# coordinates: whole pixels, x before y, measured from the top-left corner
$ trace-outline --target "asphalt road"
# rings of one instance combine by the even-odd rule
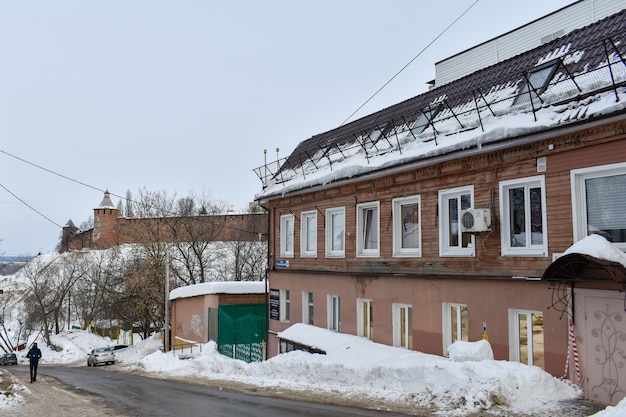
[[[206,386],[148,378],[132,374],[110,371],[101,367],[92,368],[84,367],[39,367],[39,374],[53,377],[79,390],[99,395],[105,399],[107,404],[123,415],[149,417],[147,416],[224,417],[311,417],[316,416],[351,417],[393,417],[407,416],[401,414],[322,404],[289,400],[264,396],[257,396]]]

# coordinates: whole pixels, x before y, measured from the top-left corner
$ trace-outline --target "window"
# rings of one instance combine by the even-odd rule
[[[341,330],[341,325],[340,302],[340,297],[336,295],[328,295],[327,302],[327,313],[328,329],[338,332],[342,331]]]
[[[403,347],[408,349],[412,349],[412,338],[411,334],[412,330],[412,309],[411,305],[394,303],[393,306],[393,344],[397,347]]]
[[[373,202],[371,203],[357,204],[357,256],[370,257],[379,257],[379,202]]]
[[[373,330],[372,317],[372,300],[368,299],[363,299],[359,298],[357,301],[357,335],[368,338],[368,339],[372,339]]]
[[[440,103],[435,105],[429,106],[421,110],[421,113],[417,120],[414,123],[411,129],[412,135],[418,135],[424,132],[426,129],[432,122],[439,111],[441,110],[442,106]]]
[[[509,309],[509,338],[510,360],[520,362],[529,365],[533,365],[545,369],[544,352],[543,312]]]
[[[580,240],[591,234],[600,234],[621,250],[626,251],[626,204],[626,162],[587,169],[572,170],[571,175],[574,228],[574,240]]]
[[[286,353],[297,350],[307,352],[309,353],[326,354],[326,352],[317,348],[300,343],[294,342],[287,339],[279,338],[279,353]]]
[[[554,60],[537,67],[528,72],[527,77],[528,81],[520,91],[518,95],[515,98],[513,103],[514,105],[521,104],[529,104],[531,96],[534,99],[539,97],[547,88],[550,82],[554,76],[560,62],[559,60]]]
[[[469,327],[468,314],[468,310],[466,305],[454,303],[443,303],[443,340],[444,354],[448,355],[447,348],[453,343],[457,341],[468,341],[468,331]]]
[[[517,256],[523,255],[536,256],[547,256],[547,237],[545,191],[544,176],[526,178],[500,182],[500,215],[502,223],[501,232],[502,255]]]
[[[302,323],[314,325],[314,299],[313,292],[303,291],[302,294]]]
[[[459,230],[459,220],[461,215],[461,211],[473,208],[473,185],[466,187],[461,187],[443,191],[439,191],[439,222],[440,244],[440,256],[474,256],[475,252],[474,247],[474,236],[470,233],[464,233]]]
[[[326,257],[345,257],[345,210],[342,206],[341,208],[326,209]]]
[[[369,147],[370,149],[375,147],[377,142],[383,137],[383,133],[386,127],[386,124],[382,124],[375,127],[370,133],[368,137],[369,137],[369,143],[370,141]]]
[[[280,256],[287,257],[294,257],[294,214],[289,214],[287,215],[282,215],[280,219]]]
[[[411,196],[413,197],[398,198],[393,200],[393,252],[395,257],[408,256],[421,256],[421,225],[420,196]]]
[[[286,322],[290,321],[290,291],[285,289],[280,289],[280,320]]]
[[[300,219],[301,227],[301,241],[300,245],[301,257],[317,257],[317,211],[311,211],[309,212],[303,212]]]

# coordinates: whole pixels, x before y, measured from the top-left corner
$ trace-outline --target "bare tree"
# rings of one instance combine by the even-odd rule
[[[180,216],[191,216],[195,214],[195,204],[194,200],[190,197],[183,197],[185,198],[180,198],[178,201],[178,207],[177,214]]]
[[[94,321],[111,319],[111,306],[115,304],[119,290],[122,286],[121,276],[122,278],[120,253],[118,247],[105,251],[97,251],[91,252],[84,277],[76,282],[72,290],[73,308],[80,321],[82,329],[89,328]]]
[[[22,303],[23,291],[13,282],[5,282],[1,283],[4,291],[1,296],[2,303],[0,305],[0,348],[5,352],[11,352],[17,348],[21,340],[23,340],[28,337],[28,332],[25,325],[25,321],[21,314],[22,310],[20,307],[24,304]],[[6,326],[10,324],[12,328]]]
[[[126,260],[123,270],[123,283],[112,307],[115,316],[128,323],[137,323],[142,330],[144,338],[148,336],[153,329],[163,327],[165,314],[164,306],[165,270],[165,258],[160,256],[145,256],[145,253],[138,252]]]
[[[92,229],[94,226],[94,220],[92,216],[89,216],[87,220],[86,220],[80,224],[79,229],[84,231],[85,230]]]
[[[191,193],[187,196],[177,199],[175,195],[171,197],[164,192],[151,192],[141,189],[137,203],[137,216],[147,219],[133,229],[134,240],[139,242],[144,248],[147,256],[164,256],[160,244],[167,243],[176,249],[172,253],[172,275],[180,282],[186,285],[210,281],[213,277],[211,273],[212,263],[216,260],[216,255],[212,248],[214,242],[218,240],[224,228],[224,216],[213,214],[225,211],[226,206],[223,202],[213,201],[207,193],[197,194]]]
[[[61,321],[64,316],[64,308],[66,299],[72,286],[86,274],[87,263],[83,252],[72,252],[63,255],[57,256],[52,259],[45,260],[39,257],[35,258],[20,271],[24,274],[27,291],[25,299],[28,313],[28,324],[34,326],[38,324],[41,325],[47,343],[50,344],[50,335],[53,330],[57,335],[61,330]]]
[[[265,242],[253,242],[242,240],[224,242],[224,249],[232,260],[224,278],[237,281],[255,281],[264,280],[267,262],[267,248]]]
[[[126,195],[126,206],[125,217],[128,218],[133,218],[134,216],[133,203],[132,194],[130,190],[127,190]]]
[[[246,222],[241,229],[232,232],[233,239],[224,243],[223,251],[227,257],[231,260],[228,268],[224,272],[224,279],[240,281],[254,281],[264,279],[267,267],[267,226],[266,217],[259,213],[256,215],[250,215],[246,218]]]
[[[47,343],[50,344],[50,334],[53,321],[52,317],[55,304],[56,304],[53,278],[56,274],[57,267],[53,260],[43,261],[40,257],[35,258],[20,271],[25,279],[26,293],[25,300],[25,304],[27,316],[26,326],[32,329],[39,327],[42,328]]]

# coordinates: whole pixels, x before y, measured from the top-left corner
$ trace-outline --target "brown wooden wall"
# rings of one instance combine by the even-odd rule
[[[552,254],[562,252],[573,243],[571,190],[569,169],[626,161],[626,145],[623,121],[552,138],[513,148],[447,162],[380,178],[355,182],[317,191],[269,201],[272,233],[270,269],[275,269],[275,261],[280,258],[280,215],[291,213],[295,215],[294,257],[289,259],[291,269],[372,273],[401,273],[423,275],[456,275],[502,277],[520,276],[539,277],[552,260]],[[501,256],[499,198],[499,181],[544,175],[546,186],[548,254],[540,257],[524,256]],[[474,207],[492,209],[492,232],[477,234],[475,238],[475,257],[439,257],[438,190],[474,185]],[[392,231],[391,214],[393,197],[421,195],[422,256],[417,258],[394,258],[392,254]],[[380,201],[380,258],[356,258],[356,204]],[[345,258],[325,258],[325,210],[329,208],[345,206],[346,220]],[[300,258],[300,212],[318,210],[317,235],[317,258]],[[547,169],[544,173],[537,170],[537,157],[546,157]]]

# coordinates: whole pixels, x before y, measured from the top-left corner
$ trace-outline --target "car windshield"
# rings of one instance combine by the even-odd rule
[[[111,348],[109,347],[103,347],[105,348],[101,348],[95,349],[95,352],[106,352],[111,351]]]

